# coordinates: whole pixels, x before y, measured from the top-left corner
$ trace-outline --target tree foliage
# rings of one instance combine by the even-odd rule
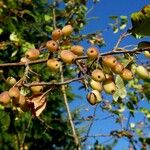
[[[117,143],[121,139],[127,139],[131,150],[136,150],[139,145],[142,150],[149,149],[149,137],[148,133],[150,117],[150,113],[148,108],[150,96],[150,72],[149,63],[142,64],[137,57],[142,58],[146,58],[149,62],[150,55],[150,45],[149,41],[142,41],[132,48],[127,48],[130,46],[121,47],[120,43],[128,36],[136,35],[149,36],[148,27],[149,21],[149,5],[145,6],[142,10],[131,15],[132,29],[126,30],[128,20],[126,16],[113,16],[109,17],[116,22],[110,25],[115,34],[119,29],[125,31],[120,36],[113,49],[100,54],[98,49],[108,43],[104,43],[104,39],[101,32],[80,34],[87,22],[86,14],[88,10],[87,5],[87,1],[81,0],[76,1],[72,0],[67,1],[25,0],[6,0],[0,2],[0,79],[1,83],[0,88],[0,134],[0,149],[15,149],[13,150],[23,149],[86,149],[86,142],[92,138],[96,139],[90,149],[105,150],[111,150]],[[95,122],[96,114],[98,111],[102,114],[107,114],[112,117],[115,124],[122,126],[117,128],[112,127],[109,133],[101,133],[99,130],[97,134],[91,135],[92,127]],[[84,109],[80,111],[79,109],[71,110],[69,105],[76,97],[80,96],[80,90],[85,90],[87,100],[94,113],[86,118],[81,118],[81,113],[85,114]],[[80,86],[78,95],[73,92],[72,82],[77,82]],[[112,143],[103,144],[98,138],[113,138]],[[90,45],[88,49],[83,48],[83,41]],[[136,122],[139,113],[142,117],[141,121]],[[98,1],[93,1],[93,4]]]

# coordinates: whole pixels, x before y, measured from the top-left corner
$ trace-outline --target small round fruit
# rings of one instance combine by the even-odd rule
[[[111,68],[114,73],[118,74],[122,73],[122,72],[124,68],[124,67],[121,63],[117,62],[117,64],[112,68]]]
[[[128,69],[124,68],[124,69],[120,75],[123,79],[123,80],[127,80],[128,81],[133,79],[133,73]]]
[[[68,50],[62,50],[60,53],[60,58],[61,58],[63,62],[70,64],[74,62],[76,56],[74,55],[75,54]]]
[[[62,28],[62,32],[64,36],[68,36],[72,34],[73,30],[73,27],[71,25],[67,25]]]
[[[8,93],[8,91],[5,91],[1,93],[0,96],[0,104],[4,106],[8,105],[10,101],[11,98],[10,97]]]
[[[94,105],[101,101],[102,99],[100,92],[96,90],[94,90],[92,91],[87,94],[87,98],[88,102],[92,105]]]
[[[115,67],[116,63],[117,65],[117,60],[114,56],[110,55],[106,55],[108,56],[103,56],[102,59],[104,64],[109,67],[111,68]]]
[[[90,83],[91,88],[94,90],[96,90],[100,92],[103,90],[102,84],[101,83],[94,80],[91,80]]]
[[[26,63],[30,61],[28,58],[24,57],[23,56],[20,60],[20,62]]]
[[[31,86],[31,88],[30,88],[33,94],[40,94],[43,90],[43,86],[39,85],[35,85],[37,86]],[[38,83],[36,82],[31,82],[34,83]]]
[[[149,79],[149,73],[147,69],[143,66],[139,65],[136,69],[136,72],[140,78],[145,79]]]
[[[87,56],[92,59],[96,59],[98,57],[99,53],[98,49],[94,47],[91,47],[87,49]]]
[[[105,80],[105,76],[102,70],[98,69],[95,69],[92,73],[91,77],[92,77],[93,80],[101,82],[99,81],[101,81]]]
[[[61,29],[55,29],[52,33],[52,39],[55,41],[61,38],[62,37],[62,33],[63,34]]]
[[[71,47],[71,51],[76,55],[80,56],[83,55],[84,51],[84,48],[82,46],[78,45],[75,45]]]
[[[46,43],[46,47],[49,51],[50,52],[56,52],[58,49],[58,44],[53,40],[51,40]]]
[[[15,78],[13,77],[8,77],[6,80],[6,81],[9,85],[13,85],[17,82]]]
[[[60,67],[60,62],[56,59],[52,58],[54,59],[50,59],[47,61],[47,65],[49,69],[53,71],[57,71]]]
[[[24,95],[20,94],[19,103],[20,108],[21,107],[26,103],[26,99]]]
[[[25,53],[26,58],[28,58],[30,60],[35,60],[39,57],[40,53],[39,50],[38,50],[34,48],[30,49]]]
[[[103,87],[105,92],[109,94],[113,94],[116,90],[116,86],[113,80],[109,79],[106,79],[103,83]]]
[[[20,91],[19,91],[18,87],[13,87],[9,89],[9,96],[13,99],[19,99],[20,95]]]
[[[144,51],[144,55],[149,58],[150,58],[150,51]]]

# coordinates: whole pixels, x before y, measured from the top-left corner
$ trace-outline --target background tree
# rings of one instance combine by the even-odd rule
[[[88,10],[86,6],[87,2],[83,0],[75,1],[56,1],[50,2],[43,0],[7,0],[0,2],[0,70],[1,75],[0,98],[1,105],[0,114],[0,130],[1,134],[0,139],[0,149],[87,149],[86,142],[93,137],[112,138],[113,142],[106,145],[97,140],[93,144],[93,149],[111,149],[120,139],[125,138],[129,141],[130,149],[147,149],[149,145],[149,137],[147,133],[149,126],[149,109],[144,106],[149,105],[150,76],[149,73],[149,63],[145,64],[141,64],[137,57],[142,57],[143,52],[146,57],[150,57],[150,45],[149,41],[142,41],[136,46],[130,48],[128,45],[124,47],[120,47],[120,43],[128,36],[133,36],[138,37],[149,36],[149,31],[150,13],[150,6],[148,5],[138,12],[131,14],[132,29],[129,29],[121,35],[113,49],[104,53],[99,53],[99,48],[105,45],[101,32],[81,34],[82,28],[86,25],[87,21],[86,14]],[[85,91],[87,100],[93,109],[93,114],[85,118],[81,118],[81,114],[84,110],[83,108],[79,109],[72,111],[69,106],[69,102],[73,101],[77,95],[73,91],[70,83],[75,81],[79,83],[81,92]],[[104,133],[90,134],[90,131],[95,122],[96,115],[98,111],[105,113],[114,120],[122,126],[114,129],[112,127],[109,133]],[[128,19],[124,16],[110,16],[116,22],[111,25],[115,34],[119,29],[123,30],[126,26]],[[137,112],[143,114],[141,122],[131,122],[131,118],[136,118]],[[82,46],[84,41],[90,46],[87,50]],[[141,104],[141,99],[144,100],[144,105]],[[104,99],[110,96],[109,100]]]

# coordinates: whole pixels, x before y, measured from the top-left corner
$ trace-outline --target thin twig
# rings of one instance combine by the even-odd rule
[[[127,32],[126,32],[122,34],[119,38],[117,42],[112,51],[116,51],[116,50],[121,42],[126,36],[131,35]]]
[[[45,86],[43,85],[48,86],[55,86],[53,85],[57,86],[69,84],[69,83],[81,80],[85,77],[81,77],[79,78],[75,78],[67,80],[63,82],[42,82],[36,83],[32,83],[22,84],[26,87],[38,86],[42,85]]]
[[[66,92],[65,85],[62,84],[61,88],[63,96],[64,101],[66,108],[68,116],[72,131],[75,144],[78,150],[82,150],[81,149],[79,141],[75,128],[71,114],[70,109],[68,103]],[[60,67],[61,81],[63,84],[64,82],[64,78],[62,64]]]
[[[96,134],[94,135],[88,135],[80,137],[82,139],[89,138],[102,137],[111,137],[113,135],[109,134]]]
[[[14,63],[8,63],[0,64],[0,67],[11,67],[22,66],[26,66],[26,62],[18,62]],[[38,60],[30,61],[29,60],[28,65],[32,65],[42,63],[44,63],[48,60],[46,59],[40,59]]]
[[[53,11],[52,9],[53,13],[53,26],[55,30],[57,28],[56,23],[56,12],[55,14],[56,1],[54,0],[53,3]]]
[[[97,108],[98,105],[96,105],[94,109],[93,116],[92,114],[93,118],[94,119],[92,119],[88,129],[87,133],[85,137],[88,137],[89,135],[94,122],[95,117]],[[86,141],[88,139],[86,138],[83,140]]]
[[[32,118],[32,114],[31,117],[29,119],[27,126],[23,135],[23,136],[20,146],[20,150],[23,146],[24,148],[25,137],[26,139],[27,130],[29,129],[31,122]]]
[[[45,127],[46,125],[46,129],[54,129],[52,127],[45,122],[42,118],[38,117],[37,118]]]
[[[128,130],[131,117],[131,113],[129,113],[129,116],[127,121],[126,130]]]

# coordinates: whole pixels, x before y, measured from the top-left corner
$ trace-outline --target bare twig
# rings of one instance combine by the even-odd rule
[[[122,34],[119,38],[117,42],[112,51],[116,51],[118,47],[121,42],[126,36],[130,35],[130,33],[126,32]]]
[[[94,109],[93,116],[92,114],[93,117],[89,126],[87,133],[85,137],[87,137],[83,140],[86,141],[87,139],[88,136],[89,138],[90,131],[93,125],[96,113],[97,107],[99,105],[96,105]]]
[[[54,0],[53,3],[53,11],[52,9],[53,13],[53,26],[55,30],[57,28],[56,23],[56,12],[55,14],[56,1]]]
[[[81,77],[79,78],[75,78],[67,80],[63,82],[42,82],[36,83],[32,83],[22,84],[26,87],[38,86],[42,85],[45,86],[43,85],[48,86],[54,86],[55,85],[56,86],[69,84],[69,83],[81,80],[85,77]]]
[[[0,64],[0,67],[11,67],[22,66],[26,66],[26,62],[18,62],[14,63],[8,63]],[[42,63],[44,63],[48,60],[46,59],[38,59],[40,60],[29,61],[28,64],[29,65],[37,64]]]
[[[52,127],[45,122],[42,118],[38,117],[37,118],[46,128],[47,129],[54,129]]]
[[[130,122],[131,117],[131,113],[129,113],[129,114],[126,126],[126,130],[128,130]]]
[[[24,147],[25,138],[26,138],[27,131],[29,128],[31,123],[32,117],[32,115],[31,115],[28,122],[27,126],[23,135],[23,137],[20,145],[20,149]]]
[[[113,135],[109,134],[97,134],[93,135],[87,135],[79,138],[83,139],[88,138],[103,137],[111,137]]]
[[[63,95],[64,102],[65,104],[68,116],[72,131],[75,144],[78,150],[82,150],[81,149],[79,141],[75,128],[71,114],[70,109],[68,103],[66,92],[65,85],[62,84],[61,88]],[[62,66],[61,64],[60,70],[61,78],[61,82],[64,83],[64,78]]]

